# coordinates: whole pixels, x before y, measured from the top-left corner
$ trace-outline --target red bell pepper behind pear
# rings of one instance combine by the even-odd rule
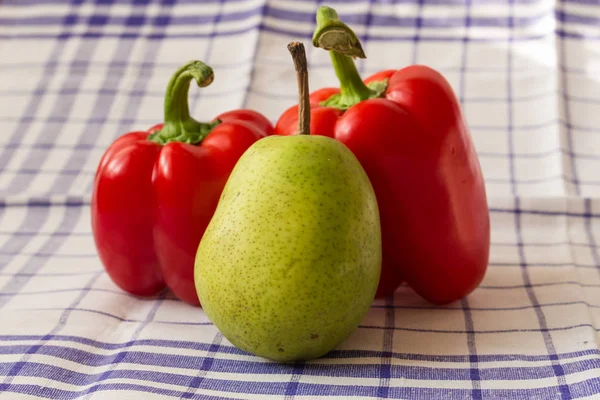
[[[382,276],[377,297],[390,295],[403,279],[421,296],[432,303],[443,304],[463,298],[479,285],[487,269],[490,241],[489,213],[484,183],[478,158],[456,97],[448,83],[441,74],[426,66],[414,65],[398,70],[383,70],[362,82],[351,57],[365,57],[359,41],[351,29],[341,22],[333,9],[323,6],[317,12],[317,29],[313,37],[313,45],[329,50],[341,89],[325,88],[311,94],[311,131],[338,139],[350,148],[361,162],[373,184],[378,200],[381,215],[383,250]],[[284,112],[275,126],[276,134],[295,135],[297,123],[297,110],[295,105]]]
[[[170,80],[165,99],[164,122],[147,131],[133,132],[123,135],[110,145],[101,159],[96,174],[91,206],[93,235],[100,258],[110,278],[122,289],[135,295],[146,296],[157,294],[167,285],[179,299],[198,306],[193,273],[195,256],[199,242],[216,208],[221,192],[235,164],[248,147],[261,138],[273,133],[273,127],[267,118],[253,110],[234,110],[220,115],[209,123],[202,123],[190,118],[187,99],[190,81],[194,78],[200,88],[209,85],[213,79],[213,69],[199,61],[193,61],[181,67]]]

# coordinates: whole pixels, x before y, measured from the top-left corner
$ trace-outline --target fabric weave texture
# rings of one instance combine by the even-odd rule
[[[324,2],[305,0],[0,0],[0,320],[0,399],[152,399],[175,398],[210,399],[381,399],[597,399],[600,395],[600,5],[597,0],[340,0],[328,2],[361,38],[367,59],[356,61],[362,76],[419,62],[437,69],[448,79],[459,98],[482,164],[490,207],[493,240],[488,271],[480,287],[467,298],[442,308],[428,304],[404,286],[390,299],[376,301],[354,335],[327,356],[307,363],[277,364],[240,351],[223,338],[200,309],[187,306],[168,293],[145,300],[124,293],[111,282],[98,259],[91,234],[89,201],[96,166],[107,145],[126,132],[146,129],[162,120],[164,90],[174,69],[194,58],[213,66],[216,80],[209,88],[190,88],[191,114],[206,121],[237,106],[257,109],[273,120],[297,100],[295,72],[286,45],[299,39],[306,44],[311,89],[338,85],[327,53],[310,45],[316,9]]]

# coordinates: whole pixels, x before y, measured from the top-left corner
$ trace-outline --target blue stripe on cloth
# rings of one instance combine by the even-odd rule
[[[109,26],[113,25],[118,26],[139,28],[147,25],[165,27],[170,25],[185,26],[189,26],[193,27],[202,24],[210,23],[214,21],[214,15],[197,15],[175,16],[173,17],[168,14],[163,14],[150,18],[143,14],[144,8],[133,8],[130,16],[115,16],[108,13],[99,13],[92,15],[85,25],[92,26]],[[25,26],[29,25],[34,26],[56,25],[62,23],[64,17],[54,16],[31,16],[17,19],[20,26]],[[232,12],[223,15],[221,22],[241,21],[259,15],[260,15],[261,8],[252,8],[252,9],[240,12]],[[0,26],[11,25],[15,20],[15,18],[0,18]],[[75,24],[79,21],[73,18],[68,23]]]
[[[468,332],[467,337],[467,345],[469,350],[470,374],[470,380],[472,381],[473,389],[471,394],[471,398],[477,400],[482,400],[481,387],[481,376],[478,359],[476,344],[476,337],[474,331],[474,324],[471,311],[467,297],[461,300],[462,309],[464,309],[465,327]]]
[[[515,38],[514,33],[514,22],[513,18],[514,14],[514,0],[508,0],[508,4],[510,12],[510,19],[508,29],[509,40],[508,41],[506,66],[507,64],[506,75],[507,110],[506,123],[506,131],[508,155],[508,170],[510,186],[510,191],[513,196],[517,195],[518,191],[516,177],[516,167],[514,157],[515,150],[513,110],[514,104],[512,99],[513,95],[513,57],[514,47],[513,43]],[[486,178],[486,182],[490,182],[490,180]]]
[[[136,39],[140,38],[148,40],[181,39],[206,38],[210,37],[211,33],[194,32],[184,33],[160,33],[126,32],[119,33],[107,32],[85,32],[81,33],[77,32],[69,33],[21,33],[14,35],[0,34],[0,39],[9,39],[13,38],[24,39],[54,39],[65,40],[75,38],[91,39],[110,38],[121,38]],[[288,36],[296,40],[310,40],[313,32],[299,31],[291,29],[278,28],[262,24],[260,26],[262,31],[274,33]],[[370,40],[379,41],[388,41],[392,40],[401,41],[415,41],[414,35],[387,35],[373,34]],[[419,40],[438,42],[446,42],[463,41],[465,36],[452,36],[422,35]],[[226,31],[220,31],[218,35],[224,37],[235,36],[247,33],[256,29],[256,26],[244,28],[234,29]],[[477,37],[468,39],[474,42],[506,42],[509,38],[499,37]],[[547,35],[532,34],[516,37],[514,41],[529,41],[545,38]],[[577,34],[558,31],[557,34],[575,38],[582,38],[591,39],[597,38],[593,36],[585,37]],[[600,40],[600,36],[596,37]]]
[[[18,6],[41,5],[49,6],[50,5],[56,5],[56,6],[68,4],[71,0],[3,0],[2,5],[5,6]],[[121,4],[137,6],[146,6],[155,3],[156,0],[84,0],[88,3],[99,5],[108,5],[113,4],[117,1]],[[160,0],[161,3],[165,5],[182,4],[197,4],[198,0]],[[212,3],[217,2],[220,0],[202,0],[203,3]],[[233,3],[243,2],[247,0],[228,0],[228,2]],[[362,1],[360,0],[350,0],[353,1]],[[526,1],[535,1],[533,0],[523,0]],[[309,0],[300,0],[303,1],[311,1]],[[84,1],[78,1],[81,3]]]
[[[15,206],[20,206],[30,208],[59,207],[79,207],[89,205],[89,199],[75,196],[62,196],[58,198],[38,197],[32,196],[25,200],[19,201],[17,203],[0,198],[0,207]]]
[[[547,324],[545,315],[541,307],[535,307],[535,312],[542,336],[549,355],[552,361],[552,366],[553,372],[557,379],[559,391],[563,400],[572,399],[569,387],[566,382],[564,366],[561,364],[556,352],[552,337],[549,333],[550,329]],[[518,247],[519,251],[519,258],[522,264],[522,276],[524,284],[529,284],[531,279],[527,268],[523,242],[521,215],[518,211],[520,207],[519,199],[515,199],[515,211],[514,217],[517,239],[517,243],[522,244]],[[530,285],[526,290],[530,303],[534,305],[539,305],[535,291]]]
[[[299,383],[297,396],[343,396],[378,397],[377,387],[357,385],[353,386]],[[257,384],[246,382],[214,380],[212,378],[205,389],[233,393],[275,395],[280,394],[284,383],[268,382]],[[389,398],[442,398],[451,400],[458,399],[463,400],[469,396],[470,390],[460,389],[409,387],[392,387],[389,394]],[[547,387],[528,389],[482,389],[483,398],[553,398],[558,387],[551,386]],[[67,390],[50,388],[31,384],[16,384],[6,389],[11,392],[33,394],[49,398],[72,399],[79,397],[86,390]],[[155,393],[167,396],[182,397],[186,392],[145,385],[113,382],[104,384],[100,383],[92,384],[96,391],[113,390],[126,390]],[[597,394],[593,383],[598,384],[598,378],[592,378],[571,384],[571,389],[580,396],[589,396]],[[196,393],[191,399],[209,399],[210,397]],[[146,375],[140,371],[140,375]]]
[[[158,60],[154,63],[146,63],[142,61],[120,62],[110,62],[100,60],[93,62],[96,67],[106,68],[109,64],[123,68],[144,69],[158,70],[163,69],[170,71],[180,66],[180,63],[172,62],[168,62],[168,60]],[[75,60],[68,62],[57,60],[49,62],[42,67],[39,63],[19,62],[12,62],[8,60],[0,66],[0,70],[15,69],[40,69],[45,66],[50,66],[55,67],[69,65],[85,65],[85,61]],[[227,62],[211,63],[212,69],[235,69],[246,65],[255,59],[251,57],[234,62]],[[466,72],[473,73],[504,73],[506,67],[500,67],[492,65],[484,66],[470,66],[466,68]],[[597,72],[600,73],[600,69],[591,67],[585,68],[579,68],[571,66],[563,66],[563,70],[572,74],[584,75]],[[257,58],[256,63],[266,63],[270,65],[288,66],[289,62],[284,59],[269,59],[267,62]],[[440,65],[437,70],[444,73],[459,72],[462,70],[462,66],[446,66]],[[525,65],[513,66],[513,72],[536,72],[539,68]],[[314,68],[331,68],[331,62],[313,62],[309,65]],[[376,66],[366,66],[362,69],[368,73],[375,73],[381,69]],[[535,95],[528,95],[530,96],[516,97],[514,99],[522,99],[523,101],[536,99]],[[555,91],[550,91],[546,94],[550,96]],[[585,99],[584,101],[596,101],[592,99]],[[403,67],[400,64],[398,68]]]
[[[218,330],[213,340],[208,349],[206,357],[195,357],[193,361],[191,361],[190,367],[195,370],[198,370],[198,374],[192,378],[187,385],[186,393],[181,397],[186,398],[192,398],[196,390],[201,387],[207,372],[213,369],[215,355],[220,352],[221,344],[223,336]]]
[[[390,380],[392,377],[392,356],[394,349],[394,333],[393,335],[395,324],[395,309],[392,307],[387,307],[385,315],[385,329],[383,333],[383,342],[381,356],[381,360],[379,368],[379,388],[378,397],[383,398],[387,398],[389,394],[390,384]],[[387,306],[393,305],[394,296],[390,295],[385,301]]]
[[[99,13],[91,16],[87,24],[91,26],[102,26],[109,25],[139,27],[146,25],[160,25],[195,26],[212,22],[215,17],[211,15],[193,15],[177,16],[170,18],[161,15],[150,21],[143,15],[133,14],[129,17],[121,16],[112,16],[108,13]],[[447,28],[463,26],[464,18],[460,17],[403,17],[374,14],[372,18],[371,25],[379,27],[412,27],[421,26],[425,28]],[[226,22],[242,21],[257,16],[267,16],[283,21],[313,23],[315,18],[314,12],[290,11],[269,5],[265,5],[263,14],[263,6],[240,12],[232,12],[223,14],[221,21]],[[53,16],[33,16],[17,18],[20,26],[49,26],[63,24],[63,17]],[[472,27],[509,27],[509,17],[472,17]],[[515,25],[525,28],[539,23],[553,14],[550,10],[537,15],[515,18]],[[348,24],[352,26],[363,26],[364,14],[346,14],[340,13],[341,18]],[[14,24],[15,18],[0,18],[0,27]],[[566,13],[562,13],[563,18],[578,20],[577,16]],[[579,23],[587,23],[594,26],[596,21],[583,19]],[[70,18],[68,24],[74,24],[78,22],[77,18]]]
[[[600,34],[591,34],[579,32],[573,32],[566,30],[561,29],[556,31],[557,36],[561,38],[566,38],[579,40],[584,41],[596,41],[600,40]]]
[[[584,15],[572,13],[568,12],[564,10],[556,10],[555,15],[557,20],[563,23],[567,23],[581,25],[598,26],[600,23],[600,17],[595,16],[591,15]],[[564,0],[560,2],[564,5],[569,2]],[[599,6],[600,4],[596,3],[595,5]]]
[[[71,37],[98,38],[103,37],[115,37],[130,38],[145,37],[151,39],[190,37],[210,37],[214,33],[205,33],[195,32],[172,34],[163,34],[137,32],[105,33],[93,31],[89,31],[81,33],[49,33],[21,32],[14,37],[25,38],[56,38],[65,39]],[[463,26],[464,18],[460,17],[456,18],[449,17],[439,18],[418,16],[406,18],[373,15],[372,25],[383,27],[410,27],[434,29]],[[265,6],[245,11],[223,14],[222,22],[235,21],[240,21],[260,15],[266,15],[283,21],[296,22],[313,22],[315,13],[288,11],[271,6]],[[470,22],[473,27],[515,27],[522,28],[536,24],[549,17],[552,13],[546,12],[534,17],[515,17],[512,11],[509,17],[497,18],[472,17]],[[140,15],[133,14],[128,17],[115,17],[108,14],[96,14],[90,16],[86,23],[88,27],[112,25],[123,26],[143,26],[147,19]],[[192,27],[212,21],[214,17],[201,15],[193,16],[172,17],[165,15],[152,19],[152,25],[165,27],[171,24]],[[66,18],[38,16],[18,19],[21,26],[57,25],[60,21],[62,26],[70,26],[75,24],[78,20],[77,16],[71,14]],[[559,21],[575,21],[579,24],[595,26],[599,18],[584,17],[560,11],[557,15]],[[290,31],[270,26],[268,21],[259,25],[267,30],[298,35],[304,37],[311,33],[296,31]],[[362,14],[351,14],[342,16],[347,22],[361,25],[362,19]],[[218,36],[244,33],[257,28],[255,26],[244,29],[234,29],[219,32]],[[370,39],[407,39],[401,35],[376,35],[370,34]],[[0,25],[14,25],[14,18],[0,18]],[[571,37],[579,34],[559,29],[554,33]],[[469,40],[503,40],[499,38],[489,39],[478,37]],[[452,35],[438,39],[457,40]],[[514,39],[523,40],[527,36],[519,36]],[[1,37],[8,37],[11,35],[2,35]],[[426,40],[434,40],[434,36]],[[464,40],[464,36],[457,39]],[[415,39],[412,35],[409,39]]]
[[[127,62],[119,61],[108,61],[98,60],[94,62],[95,67],[104,68],[110,65],[122,68],[145,69],[155,70],[162,69],[171,71],[181,66],[181,64],[176,62],[170,62],[167,60],[158,60],[153,63],[149,63],[142,61],[132,61]],[[39,63],[19,62],[4,62],[0,66],[0,70],[13,69],[38,69],[42,67]],[[228,69],[235,68],[248,63],[252,59],[247,59],[234,62],[229,62],[211,63],[212,69]],[[81,66],[85,66],[85,61],[79,60],[74,60],[68,63],[60,60],[56,60],[47,64],[54,67],[68,65]],[[585,73],[585,71],[578,69],[572,69],[572,73]],[[284,64],[278,60],[274,60],[273,63],[280,64]],[[330,64],[323,63],[321,66],[329,66]]]
[[[516,262],[490,262],[488,265],[492,267],[520,267],[524,266],[531,267],[558,267],[556,268],[565,267],[572,267],[574,266],[580,268],[595,268],[595,266],[593,265],[569,262],[546,262],[534,263],[530,262],[526,263]],[[528,284],[524,287],[529,287],[532,285]]]
[[[413,37],[412,36],[413,45],[411,63],[414,64],[418,64],[419,54],[419,42],[421,39],[422,17],[423,12],[422,11],[424,3],[424,0],[416,0],[417,10],[417,19],[415,22],[415,33]]]
[[[293,368],[291,372],[291,376],[290,381],[286,383],[285,389],[283,391],[286,400],[293,399],[297,394],[299,383],[301,376],[305,373],[306,363],[302,361],[298,361],[293,364]]]
[[[38,33],[11,35],[0,34],[0,39],[52,39],[65,40],[75,38],[93,39],[106,38],[121,38],[136,39],[140,38],[148,40],[181,39],[206,38],[212,35],[200,32],[147,34],[143,32],[104,33],[94,32],[87,32],[81,33],[74,32],[70,33]],[[313,33],[273,27],[259,24],[262,31],[285,35],[297,40],[310,40]],[[600,35],[593,35],[556,29],[555,34],[560,37],[593,41],[600,40]],[[370,38],[375,41],[413,41],[417,39],[412,35],[377,34]],[[422,35],[419,40],[435,42],[446,42],[465,41],[464,36],[454,36]],[[240,35],[253,31],[257,27],[249,27],[225,31],[220,31],[218,35],[224,37]],[[510,40],[505,37],[471,37],[468,41],[477,42],[501,43]],[[526,42],[547,38],[548,34],[534,34],[518,36],[512,39],[513,41]]]
[[[67,4],[70,0],[3,0],[2,6],[50,5],[62,5]],[[463,4],[462,0],[428,0],[428,5],[444,6],[446,5]],[[144,5],[150,4],[153,0],[118,0],[121,4]],[[330,0],[327,4],[346,3],[355,4],[360,3],[365,4],[368,0]],[[473,4],[504,4],[503,0],[475,0]],[[197,4],[197,0],[168,0],[163,3],[191,4]],[[596,0],[568,0],[568,2],[573,3],[596,5]],[[538,4],[543,2],[539,0],[517,0],[516,3],[525,5],[530,4]],[[386,0],[386,4],[403,4],[412,3],[412,0]],[[91,3],[101,4],[110,3],[114,0],[92,0]],[[298,2],[311,4],[314,0],[295,0]],[[220,0],[201,0],[205,3],[215,3]],[[242,2],[247,0],[228,0],[229,3]]]
[[[574,153],[575,148],[574,143],[575,137],[571,123],[572,122],[570,101],[568,97],[569,89],[569,81],[568,76],[564,71],[560,76],[560,88],[562,95],[560,98],[560,104],[562,107],[562,114],[565,120],[565,124],[562,127],[560,134],[566,136],[566,142],[567,147],[566,154],[568,158],[565,168],[568,164],[570,181],[575,195],[579,195],[581,188],[579,180],[579,175],[577,169],[577,164]],[[568,62],[567,58],[566,41],[564,37],[558,39],[557,48],[558,64],[558,68],[562,69]],[[568,20],[565,13],[557,11],[558,23],[560,27]],[[559,3],[565,4],[564,0],[561,0]]]
[[[471,17],[472,26],[503,27],[510,27],[512,18],[514,26],[523,27],[536,24],[547,17],[551,16],[564,23],[595,26],[600,22],[600,18],[594,16],[578,14],[563,10],[552,11],[548,10],[537,15],[521,17],[515,17],[513,12],[509,17]],[[92,25],[112,25],[140,27],[146,24],[164,25],[173,24],[180,26],[204,24],[212,21],[214,17],[206,14],[180,16],[163,18],[159,15],[151,21],[142,14],[136,14],[135,10],[143,10],[143,7],[132,8],[134,12],[130,17],[116,16],[102,12],[92,15],[87,24]],[[402,27],[415,27],[421,23],[423,27],[435,28],[458,27],[464,26],[464,19],[460,17],[421,17],[403,17],[374,14],[370,23],[375,26]],[[235,11],[224,14],[222,18],[223,22],[239,21],[261,15],[287,21],[302,22],[314,22],[314,12],[294,11],[267,4],[263,15],[263,6],[241,11]],[[76,15],[68,14],[68,21],[64,21],[63,17],[42,15],[5,18],[0,18],[0,26],[12,25],[16,19],[21,27],[29,25],[35,26],[71,24],[77,23],[78,19]],[[346,13],[340,12],[342,18],[348,25],[359,26],[363,24],[363,13]],[[114,2],[96,2],[97,5],[103,5]],[[444,5],[442,1],[435,5]]]
[[[585,5],[598,6],[598,0],[565,0],[564,3],[567,4],[576,4]]]
[[[593,215],[592,204],[592,200],[588,198],[584,200],[584,223],[586,235],[588,239],[589,243],[588,243],[593,261],[600,275],[600,254],[598,250],[599,247],[595,238],[592,226],[592,222],[593,218],[590,217]]]
[[[0,363],[0,375],[10,375],[16,364],[20,367],[19,376],[44,376],[53,381],[78,386],[86,386],[96,382],[111,380],[131,380],[148,381],[180,386],[184,390],[201,386],[191,382],[199,380],[197,376],[172,371],[166,372],[151,370],[142,371],[134,367],[138,365],[166,368],[178,368],[193,371],[203,371],[224,372],[239,375],[236,383],[241,385],[251,383],[253,378],[249,376],[244,380],[242,376],[248,374],[271,375],[287,375],[291,374],[317,377],[378,379],[380,375],[380,365],[376,363],[335,364],[330,362],[326,364],[306,363],[298,362],[293,364],[267,363],[260,361],[245,361],[176,354],[153,353],[133,351],[124,351],[108,356],[89,354],[67,348],[48,349],[40,344],[36,354],[68,360],[74,363],[91,367],[109,366],[111,369],[96,373],[84,373],[79,365],[76,370],[50,364],[30,361],[19,363]],[[419,381],[457,382],[472,381],[473,369],[467,364],[463,367],[433,367],[423,364],[418,366],[409,364],[401,365],[390,365],[390,379],[402,378]],[[525,376],[529,380],[543,380],[555,376],[555,368],[552,364],[532,367],[522,366],[484,368],[477,370],[483,381],[521,381]],[[264,382],[257,388],[255,393],[283,394],[288,395],[299,394],[299,388],[307,382],[294,381],[290,383],[285,378],[280,382]],[[577,374],[584,370],[592,370],[600,368],[600,360],[595,359],[564,362],[564,375]],[[203,376],[202,387],[207,388],[222,380],[212,377]],[[126,369],[113,369],[118,363],[127,363],[130,367]],[[374,386],[375,390],[381,398],[380,386]],[[387,392],[392,392],[395,386],[390,386]],[[35,347],[28,346],[28,351]],[[271,383],[275,387],[267,387]]]
[[[563,210],[536,210],[532,209],[510,208],[506,208],[492,207],[488,210],[493,213],[525,214],[538,215],[552,217],[558,216],[562,216],[582,218],[600,218],[600,214],[587,214],[584,212],[582,213]]]

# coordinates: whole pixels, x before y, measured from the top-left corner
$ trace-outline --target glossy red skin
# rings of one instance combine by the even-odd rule
[[[93,235],[100,258],[109,276],[123,290],[138,296],[152,296],[167,287],[180,299],[192,305],[199,305],[193,275],[195,256],[199,242],[216,208],[220,195],[235,164],[248,147],[258,140],[274,132],[271,123],[262,115],[250,110],[238,110],[221,114],[217,118],[222,120],[199,145],[174,142],[161,145],[147,139],[148,135],[163,126],[158,125],[145,132],[132,132],[118,138],[105,152],[97,170],[91,205]]]
[[[383,270],[377,297],[387,296],[395,290],[402,279],[427,301],[437,304],[446,304],[462,298],[472,292],[484,277],[488,264],[490,241],[490,222],[484,182],[479,162],[458,102],[449,84],[441,74],[426,66],[414,65],[398,70],[386,70],[372,76],[364,82],[390,79],[384,98],[361,101],[342,113],[337,109],[319,106],[319,102],[340,91],[333,88],[320,89],[311,95],[311,133],[334,137],[350,148],[359,160],[370,178],[376,194],[381,215],[383,250]],[[297,122],[297,107],[292,107],[283,113],[275,127],[276,134],[285,135],[295,134]]]

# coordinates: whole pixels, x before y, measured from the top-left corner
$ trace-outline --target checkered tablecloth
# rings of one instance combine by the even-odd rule
[[[445,74],[460,99],[480,157],[491,207],[492,243],[489,270],[481,286],[469,297],[445,307],[433,307],[404,287],[388,300],[376,301],[354,335],[324,358],[306,363],[277,364],[240,351],[225,340],[200,309],[183,304],[167,293],[152,299],[138,299],[119,290],[106,275],[97,256],[91,234],[89,200],[95,168],[104,149],[119,135],[160,123],[165,85],[176,68],[191,59],[203,60],[215,69],[215,82],[209,88],[189,90],[192,115],[205,120],[236,106],[258,109],[273,120],[296,100],[296,82],[287,43],[296,39],[306,42],[311,89],[337,84],[327,53],[310,45],[316,8],[322,3],[308,0],[0,0],[0,399],[75,399],[250,398],[254,399],[365,398],[442,399],[543,399],[600,398],[600,56],[600,3],[596,0],[350,0],[329,2],[361,38],[368,58],[357,62],[362,75],[415,63],[428,64]]]

